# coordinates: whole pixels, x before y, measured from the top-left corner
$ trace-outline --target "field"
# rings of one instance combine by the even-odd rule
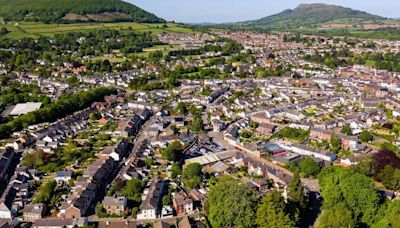
[[[19,23],[13,23],[6,25],[0,23],[0,28],[4,27],[11,32],[1,37],[0,39],[10,38],[12,39],[31,38],[36,38],[40,36],[53,37],[56,33],[61,33],[94,30],[101,29],[131,29],[137,32],[152,32],[153,34],[168,33],[191,33],[195,32],[190,28],[186,28],[176,24],[168,24],[166,27],[161,24],[143,24],[131,22],[107,23],[85,23],[63,24],[48,24],[33,22],[21,22]],[[0,22],[4,21],[0,17]]]

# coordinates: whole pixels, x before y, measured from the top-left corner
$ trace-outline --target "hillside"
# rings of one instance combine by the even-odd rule
[[[237,23],[233,26],[244,27],[253,27],[275,29],[296,29],[302,27],[315,27],[322,24],[330,22],[334,22],[339,20],[344,23],[353,24],[351,23],[371,22],[382,21],[386,19],[379,16],[368,14],[368,13],[339,6],[323,4],[302,4],[293,10],[289,9],[280,13],[257,20]]]
[[[119,0],[0,0],[0,16],[4,18],[7,21],[38,21],[48,23],[67,23],[75,21],[103,21],[127,21],[145,23],[160,23],[165,21],[150,13],[132,4]]]

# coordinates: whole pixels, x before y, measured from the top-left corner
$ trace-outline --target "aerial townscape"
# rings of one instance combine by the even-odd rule
[[[287,228],[294,227],[338,228],[400,228],[400,20],[375,15],[341,6],[318,3],[306,4],[260,19],[245,22],[192,24],[169,21],[125,1],[114,0],[0,0],[0,228],[17,227],[52,228],[97,227],[102,228],[147,227],[206,228],[243,227]]]

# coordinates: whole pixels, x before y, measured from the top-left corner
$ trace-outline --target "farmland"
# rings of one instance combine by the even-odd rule
[[[62,33],[84,31],[92,30],[105,29],[131,29],[140,33],[143,32],[150,32],[154,34],[167,33],[190,33],[195,32],[191,29],[175,24],[146,24],[130,22],[108,23],[85,23],[63,24],[47,24],[35,22],[20,22],[18,23],[10,23],[6,25],[2,24],[0,28],[4,27],[10,32],[0,38],[1,39],[8,38],[12,39],[31,38],[35,38],[41,36],[52,37],[55,35],[53,34]],[[1,17],[0,21],[2,21]]]

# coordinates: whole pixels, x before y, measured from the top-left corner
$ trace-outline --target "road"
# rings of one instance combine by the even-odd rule
[[[145,140],[147,139],[144,133],[145,132],[146,132],[149,127],[154,123],[155,119],[155,118],[153,115],[149,120],[145,122],[145,123],[139,131],[134,141],[134,145],[129,155],[123,162],[124,166],[121,169],[118,175],[118,176],[122,178],[125,173],[127,172],[130,167],[130,166],[134,161],[134,159],[136,152]]]

